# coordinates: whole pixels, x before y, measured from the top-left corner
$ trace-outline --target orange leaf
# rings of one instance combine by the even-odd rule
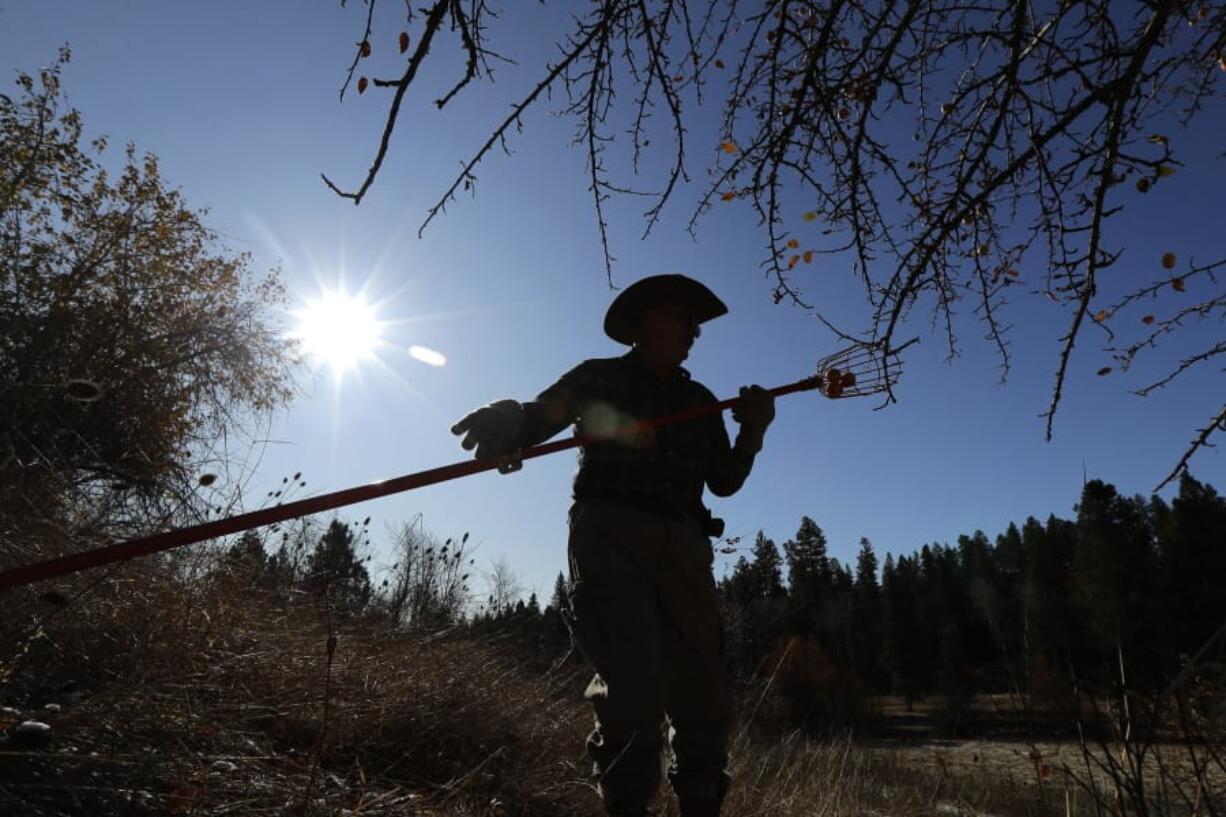
[[[1173,289],[1177,292],[1185,292],[1186,288],[1184,282],[1182,278],[1174,278],[1171,283]]]
[[[399,34],[399,50],[401,54],[405,53],[409,47],[410,41],[409,35],[406,31]]]
[[[1101,310],[1094,315],[1094,320],[1097,322],[1102,322],[1106,320],[1109,316],[1109,312],[1106,310]]]
[[[357,89],[359,94],[363,94],[368,86],[368,82],[367,78],[363,76],[364,77],[360,77],[357,85]]]
[[[1146,315],[1141,319],[1143,324],[1150,325],[1154,323],[1155,317],[1152,315]]]
[[[812,211],[803,213],[803,220],[807,222],[813,221],[817,218],[817,214]]]
[[[371,46],[368,40],[363,40],[359,45],[360,52],[360,56],[364,58],[371,56]]]
[[[1112,371],[1112,367],[1103,367],[1098,370],[1097,374],[1100,376],[1104,376],[1108,374]]]
[[[794,249],[798,248],[799,244],[798,240],[794,239],[790,239],[787,243],[787,247]]]
[[[1163,268],[1168,269],[1172,269],[1175,267],[1177,258],[1174,252],[1167,252],[1163,254],[1161,261]]]
[[[1006,273],[1008,276],[1016,278],[1021,274],[1016,268],[1009,268]]]
[[[721,199],[724,201],[731,201],[738,197],[736,191],[728,191],[721,195]]]
[[[725,153],[732,154],[736,154],[738,151],[738,147],[734,142],[729,140],[722,143],[721,148]]]
[[[800,259],[800,255],[795,255],[790,258],[788,264],[788,268],[790,269],[794,268]]]
[[[811,263],[813,256],[813,251],[808,250],[803,253],[803,260],[805,264]]]

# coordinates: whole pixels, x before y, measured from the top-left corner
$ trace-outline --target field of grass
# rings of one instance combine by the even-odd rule
[[[0,814],[59,815],[251,814],[374,815],[600,815],[582,746],[592,718],[579,694],[589,672],[577,656],[530,660],[517,634],[449,628],[403,632],[376,618],[339,619],[314,597],[254,590],[239,574],[180,565],[176,573],[149,565],[125,566],[104,583],[85,578],[55,594],[27,589],[0,600],[0,730]],[[769,688],[765,682],[750,687],[733,749],[734,786],[725,808],[727,815],[1034,815],[1100,812],[1058,773],[1039,773],[1031,747],[1015,741],[946,742],[923,736],[883,740],[815,739],[769,727]],[[50,735],[19,735],[18,724],[32,718],[49,724]],[[662,791],[660,814],[676,814],[670,798]],[[1069,761],[1080,762],[1078,752],[1066,744]]]

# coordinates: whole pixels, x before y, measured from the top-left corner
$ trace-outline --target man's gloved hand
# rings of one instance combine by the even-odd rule
[[[739,401],[732,409],[733,419],[741,425],[735,446],[746,453],[756,453],[761,450],[765,431],[775,417],[774,396],[767,390],[757,385],[753,385],[739,389]]]
[[[465,436],[460,445],[466,450],[476,449],[475,456],[478,460],[499,460],[498,470],[502,473],[509,473],[522,467],[522,460],[515,456],[517,443],[524,424],[524,413],[522,405],[514,400],[505,399],[496,401],[470,413],[452,426],[451,433]]]

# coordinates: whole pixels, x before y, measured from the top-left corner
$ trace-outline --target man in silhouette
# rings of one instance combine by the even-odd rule
[[[713,518],[702,502],[704,486],[718,496],[731,496],[746,480],[774,413],[773,396],[758,386],[743,387],[733,415],[741,428],[733,445],[719,413],[680,423],[625,431],[631,424],[717,401],[682,365],[703,323],[726,313],[728,308],[703,284],[679,274],[646,277],[625,289],[609,306],[603,326],[608,337],[632,348],[621,357],[586,360],[528,403],[501,400],[470,413],[451,429],[478,458],[500,460],[500,471],[516,470],[515,451],[544,441],[573,423],[580,435],[598,434],[604,438],[581,448],[569,519],[572,630],[581,649],[597,671],[584,696],[593,702],[597,724],[587,743],[607,813],[624,817],[646,815],[659,784],[665,723],[674,757],[668,775],[684,817],[716,817],[730,778],[725,770],[732,711],[722,671],[722,630],[709,536],[722,534],[722,521]]]

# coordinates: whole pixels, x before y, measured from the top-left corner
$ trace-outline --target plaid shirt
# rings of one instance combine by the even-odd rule
[[[651,429],[634,440],[609,440],[582,446],[572,492],[576,499],[593,497],[616,498],[645,509],[660,512],[708,515],[702,501],[704,483],[716,496],[729,496],[739,489],[750,472],[755,456],[731,446],[721,413]],[[681,368],[661,379],[635,351],[620,357],[588,360],[572,369],[525,407],[525,427],[521,441],[526,447],[543,442],[574,422],[578,435],[607,432],[633,422],[678,412],[696,405],[717,402],[713,394]]]

